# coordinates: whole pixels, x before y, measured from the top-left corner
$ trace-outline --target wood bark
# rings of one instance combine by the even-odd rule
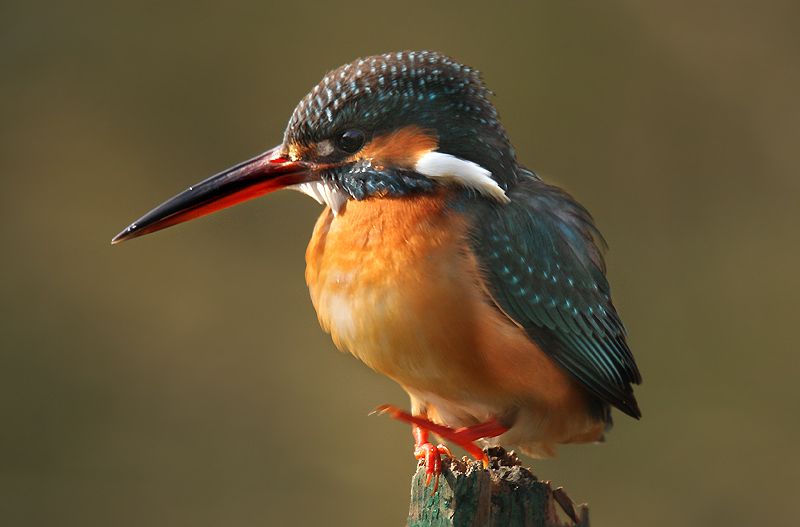
[[[425,487],[426,477],[424,466],[420,466],[412,479],[411,500],[408,522],[408,527],[561,527],[570,526],[589,527],[588,508],[584,505],[575,505],[562,488],[552,490],[549,482],[540,481],[526,468],[522,467],[519,458],[512,452],[507,452],[501,447],[493,447],[486,450],[489,457],[489,466],[484,470],[482,462],[453,458],[443,459],[443,468],[437,492],[433,493],[433,482]]]

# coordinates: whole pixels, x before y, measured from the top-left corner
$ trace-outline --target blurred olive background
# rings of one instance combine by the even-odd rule
[[[521,161],[574,194],[592,211],[611,248],[607,258],[616,301],[646,382],[636,391],[645,416],[640,423],[620,415],[606,445],[562,447],[558,460],[526,460],[540,477],[566,487],[574,500],[590,502],[593,526],[797,525],[800,418],[798,314],[800,310],[800,35],[798,2],[516,2],[158,2],[60,2],[7,0],[0,5],[0,236],[3,254],[0,347],[0,524],[6,526],[404,525],[413,462],[409,427],[367,413],[380,403],[409,404],[401,389],[337,350],[318,326],[304,282],[304,251],[320,206],[298,193],[280,193],[114,248],[109,239],[143,213],[193,183],[277,144],[294,106],[329,70],[361,56],[405,49],[437,49],[482,70]]]

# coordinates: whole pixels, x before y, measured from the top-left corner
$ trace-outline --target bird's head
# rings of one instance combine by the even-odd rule
[[[338,214],[348,201],[432,191],[442,185],[451,185],[490,200],[507,201],[506,193],[516,182],[516,164],[514,152],[478,72],[436,52],[400,52],[360,59],[331,72],[299,103],[290,120],[281,145],[193,186],[151,211],[114,238],[112,244],[171,226],[282,188],[297,189],[330,206]]]

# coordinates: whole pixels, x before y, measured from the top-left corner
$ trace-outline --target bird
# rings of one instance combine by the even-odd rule
[[[331,71],[300,102],[290,117],[281,144],[195,185],[158,206],[114,237],[112,243],[133,239],[283,188],[301,191],[325,206],[316,224],[306,254],[306,281],[322,328],[331,334],[335,346],[400,384],[410,397],[410,411],[384,404],[376,410],[412,425],[415,457],[425,463],[428,483],[441,474],[442,456],[453,455],[445,444],[433,445],[429,434],[460,446],[486,465],[486,453],[475,443],[513,445],[534,457],[554,457],[559,444],[600,442],[612,424],[611,407],[637,419],[642,416],[632,389],[643,380],[628,344],[626,330],[612,302],[603,254],[606,244],[589,212],[565,190],[550,184],[519,163],[480,72],[436,51],[405,51],[362,58]]]

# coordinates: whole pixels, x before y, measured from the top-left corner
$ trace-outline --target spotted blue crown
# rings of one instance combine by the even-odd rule
[[[438,150],[476,163],[490,170],[500,185],[506,188],[516,177],[516,164],[514,151],[501,124],[496,110],[489,99],[490,94],[477,71],[436,52],[405,51],[360,59],[330,72],[295,108],[285,133],[285,143],[309,144],[334,137],[351,128],[360,128],[370,137],[411,124],[436,133],[439,143]]]

